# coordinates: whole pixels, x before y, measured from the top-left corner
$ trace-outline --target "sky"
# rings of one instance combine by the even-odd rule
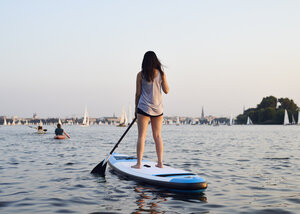
[[[163,96],[165,116],[184,116],[199,117],[203,106],[205,115],[223,116],[238,115],[246,108],[255,107],[265,96],[286,97],[293,99],[300,107],[300,1],[290,0],[229,0],[225,1],[179,0],[115,0],[111,1],[81,0],[0,0],[0,115],[26,117],[31,117],[35,112],[40,118],[82,116],[86,105],[91,117],[120,116],[123,106],[134,108],[136,76],[140,70],[144,53],[149,50],[155,51],[163,65],[170,88],[169,94]]]

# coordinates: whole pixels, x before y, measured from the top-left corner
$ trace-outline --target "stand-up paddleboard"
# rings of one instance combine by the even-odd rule
[[[64,135],[58,135],[54,136],[54,139],[65,139],[67,137]]]
[[[207,188],[207,184],[204,178],[202,178],[192,173],[183,170],[177,169],[164,165],[164,168],[160,168],[156,167],[156,163],[144,160],[142,162],[142,168],[140,169],[131,168],[132,165],[136,164],[136,158],[128,156],[123,154],[113,153],[108,161],[108,163],[112,169],[121,175],[136,181],[145,183],[165,188],[182,192],[203,192]]]

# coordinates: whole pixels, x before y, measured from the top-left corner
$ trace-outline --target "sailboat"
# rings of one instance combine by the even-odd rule
[[[296,123],[296,122],[292,113],[292,123],[290,124],[295,125]]]
[[[83,127],[88,126],[89,126],[89,119],[88,114],[87,107],[85,107],[84,118],[83,119],[82,126],[85,126]]]
[[[58,124],[61,124],[62,125],[61,119],[59,117]]]
[[[289,125],[290,124],[288,116],[288,113],[286,109],[284,115],[284,120],[283,125]]]
[[[128,116],[128,124],[130,124],[133,119],[131,118],[133,118],[132,115],[131,106],[129,103]]]
[[[3,125],[6,126],[7,124],[6,117],[4,117],[4,120]],[[298,121],[299,123],[299,118]]]
[[[232,115],[231,113],[229,120],[229,125],[228,123],[229,126],[233,125],[233,120]]]
[[[177,127],[178,126],[180,125],[180,121],[179,116],[177,116],[176,123]]]
[[[15,124],[15,117],[13,117],[13,120],[11,124],[13,127]]]
[[[247,121],[247,125],[253,125],[252,121],[248,115]]]
[[[127,115],[126,114],[125,107],[123,106],[122,114],[120,120],[120,122],[118,126],[121,127],[126,127],[128,123]]]
[[[193,118],[191,124],[192,125],[196,125],[197,122],[196,122],[195,118]]]

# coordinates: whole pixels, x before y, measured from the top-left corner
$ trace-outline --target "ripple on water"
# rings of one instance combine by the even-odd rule
[[[294,213],[283,209],[279,209],[279,208],[277,209],[267,209],[257,210],[253,210],[249,212],[247,211],[241,212],[241,214],[254,214],[252,213],[259,214],[292,214]]]
[[[4,207],[8,206],[13,203],[15,202],[13,201],[0,201],[0,207]]]
[[[298,198],[287,198],[286,200],[293,203],[298,204],[300,204],[300,199]]]
[[[75,213],[77,212],[72,210],[66,209],[61,209],[54,211],[57,213]]]

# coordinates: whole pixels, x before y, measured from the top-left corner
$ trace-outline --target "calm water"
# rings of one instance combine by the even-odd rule
[[[65,126],[65,130],[71,135],[72,139],[59,141],[53,139],[54,127],[46,127],[49,133],[44,135],[35,134],[33,129],[24,126],[6,127],[0,126],[0,213],[297,213],[300,208],[300,126],[215,126],[163,126],[164,158],[165,162],[173,167],[186,169],[206,178],[209,187],[203,195],[187,195],[177,194],[137,183],[133,181],[122,179],[107,168],[107,175],[105,179],[92,176],[89,171],[107,156],[125,129],[111,126],[93,126],[89,127]],[[135,156],[135,146],[137,135],[137,128],[133,127],[115,151]],[[156,157],[154,145],[149,128],[144,157],[155,161]]]

